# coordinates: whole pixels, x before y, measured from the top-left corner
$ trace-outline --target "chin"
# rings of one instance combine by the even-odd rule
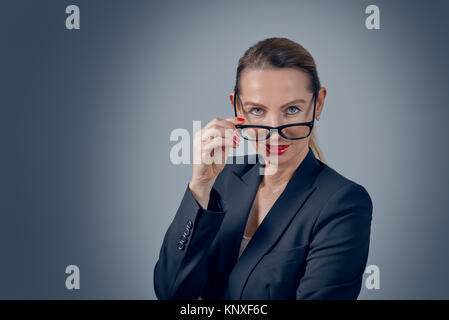
[[[304,147],[302,144],[298,144],[294,142],[281,142],[278,144],[288,144],[288,148],[283,152],[271,153],[266,150],[266,144],[261,143],[256,145],[256,151],[263,157],[266,162],[276,163],[277,165],[281,165],[293,162],[295,162],[295,160],[304,150],[304,148],[308,149],[308,144],[306,143]],[[263,150],[263,152],[260,151]]]
[[[263,155],[264,159],[269,162],[278,164],[279,165],[283,165],[281,164],[287,163],[291,161],[292,157],[288,156],[285,154],[280,155],[274,154],[265,154],[267,155]]]

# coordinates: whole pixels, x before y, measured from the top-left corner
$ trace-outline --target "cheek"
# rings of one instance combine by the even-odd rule
[[[300,139],[302,140],[298,140],[290,146],[295,148],[295,150],[302,150],[306,148],[308,148],[309,143],[309,139]]]
[[[292,140],[292,142],[290,145],[289,150],[290,148],[289,156],[296,157],[294,156],[300,154],[304,151],[302,150],[308,149],[308,144],[309,146],[308,139],[302,139],[300,140],[295,140],[297,141]]]

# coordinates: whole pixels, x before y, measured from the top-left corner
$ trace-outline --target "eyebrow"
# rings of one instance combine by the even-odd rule
[[[244,106],[249,105],[261,107],[265,107],[265,108],[267,107],[262,104],[259,103],[248,101],[243,104]],[[302,99],[296,99],[294,100],[289,102],[281,106],[281,108],[290,104],[299,102],[306,103],[306,100]]]

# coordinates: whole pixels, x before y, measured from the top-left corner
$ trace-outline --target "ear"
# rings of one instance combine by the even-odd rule
[[[229,94],[229,98],[231,103],[231,106],[234,110],[234,92],[232,92]]]
[[[229,97],[231,104],[232,109],[233,107],[233,113],[234,111],[234,96],[235,94],[233,90],[229,95]],[[236,110],[238,115],[240,115],[242,114],[241,105],[241,103],[240,105],[237,99],[236,104],[236,108],[237,106]],[[238,97],[237,98],[238,100]]]
[[[327,92],[327,91],[325,87],[321,87],[318,93],[317,99],[317,103],[315,115],[316,118],[321,116],[322,111],[324,106],[324,102]]]

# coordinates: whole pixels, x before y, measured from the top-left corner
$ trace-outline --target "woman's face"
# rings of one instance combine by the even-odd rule
[[[282,68],[265,70],[257,69],[247,69],[242,72],[240,80],[240,102],[237,102],[237,113],[246,120],[241,124],[262,125],[274,127],[280,126],[285,124],[312,121],[313,113],[313,94],[307,90],[310,80],[304,72],[293,68]],[[291,163],[297,163],[297,158],[305,155],[308,151],[309,140],[311,135],[304,139],[294,140],[285,139],[276,132],[272,132],[268,140],[260,141],[251,141],[256,151],[264,157],[265,161],[279,165]],[[320,112],[317,100],[317,107],[315,117],[319,116]],[[233,92],[230,97],[233,104]]]

